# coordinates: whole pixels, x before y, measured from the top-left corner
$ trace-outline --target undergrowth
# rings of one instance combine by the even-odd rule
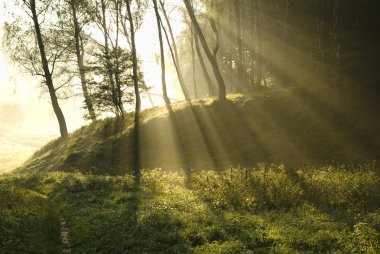
[[[25,176],[2,176],[0,182],[0,253],[59,253],[59,216],[63,217],[67,223],[73,253],[380,253],[380,180],[372,165],[350,168],[342,165],[317,169],[307,168],[293,170],[282,165],[269,165],[263,164],[254,169],[232,168],[220,172],[206,171],[191,174],[181,171],[166,171],[159,169],[142,171],[141,181],[136,182],[132,175],[116,176],[104,176],[74,172],[69,173],[55,172]]]

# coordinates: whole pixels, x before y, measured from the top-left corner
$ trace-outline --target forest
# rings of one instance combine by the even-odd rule
[[[0,160],[0,253],[332,253],[380,253],[380,92],[380,2],[367,0],[81,0],[5,0],[0,24],[3,32],[1,52],[25,78],[23,82],[39,93],[56,125],[57,138],[48,135],[11,137],[22,114],[37,114],[20,106],[22,102],[5,103],[0,96]],[[73,113],[82,115],[84,124],[72,131]],[[21,148],[14,146],[17,142],[28,145]],[[148,54],[154,61],[146,60]]]

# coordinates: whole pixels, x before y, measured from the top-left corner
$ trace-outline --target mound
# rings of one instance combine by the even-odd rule
[[[293,167],[308,165],[323,165],[337,161],[347,163],[361,163],[379,159],[379,137],[376,125],[377,118],[360,113],[360,119],[345,115],[330,109],[322,103],[306,97],[301,93],[289,90],[280,90],[268,92],[261,92],[249,97],[238,95],[230,96],[228,102],[224,103],[211,99],[196,101],[189,104],[184,102],[173,104],[171,108],[159,107],[142,112],[142,117],[139,141],[140,141],[141,168],[190,169],[198,170],[207,169],[220,169],[236,165],[244,167],[252,167],[261,162],[272,162],[283,163]],[[99,174],[124,174],[132,169],[133,141],[133,115],[129,114],[125,120],[105,119],[81,128],[65,139],[54,140],[33,155],[18,171],[53,171],[57,170],[91,172]]]

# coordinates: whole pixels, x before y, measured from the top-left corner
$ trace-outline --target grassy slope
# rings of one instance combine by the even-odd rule
[[[305,164],[312,165],[324,165],[337,161],[346,163],[371,161],[379,158],[380,135],[377,127],[379,123],[378,117],[372,117],[365,111],[355,114],[361,116],[354,118],[330,109],[323,103],[292,90],[281,90],[259,93],[250,98],[238,95],[231,96],[229,104],[221,104],[211,99],[194,102],[192,107],[185,103],[173,104],[171,115],[165,107],[151,109],[143,112],[140,142],[142,168],[189,169],[206,169],[225,168],[235,164],[245,167],[253,167],[259,162],[280,162],[295,168]],[[76,170],[87,172],[113,174],[124,174],[131,168],[132,142],[132,117],[130,114],[124,122],[106,119],[82,128],[73,133],[67,140],[60,139],[53,141],[36,153],[20,170],[42,171],[63,170],[69,171]]]
[[[212,100],[194,102],[192,108],[183,103],[173,105],[173,115],[164,108],[157,108],[143,112],[141,144],[142,164],[144,168],[184,168],[184,171],[151,170],[142,172],[141,183],[135,183],[131,175],[125,174],[130,167],[131,141],[131,116],[124,122],[107,119],[78,130],[66,140],[56,139],[36,153],[20,170],[29,173],[17,176],[0,176],[0,253],[59,253],[63,247],[60,243],[59,217],[63,217],[68,225],[73,253],[312,253],[378,253],[380,249],[380,180],[374,165],[356,168],[344,166],[320,168],[306,167],[302,163],[323,164],[330,160],[355,161],[378,158],[379,145],[375,119],[364,114],[354,122],[331,112],[314,101],[308,101],[298,94],[283,91],[258,94],[251,98],[236,95],[230,98],[231,102],[224,106]],[[284,161],[295,168],[272,165],[263,165],[255,169],[232,168],[218,172],[187,169],[222,169],[238,164],[249,167],[255,166],[258,161]],[[119,176],[105,176],[88,173],[119,174]],[[64,171],[78,170],[82,172],[52,172],[60,169]]]
[[[57,240],[59,236],[57,213],[66,219],[73,253],[233,253],[380,253],[380,179],[371,167],[349,169],[345,167],[313,169],[309,168],[293,171],[282,166],[264,165],[260,168],[249,170],[237,168],[220,172],[208,171],[193,174],[190,180],[184,171],[171,171],[155,170],[143,171],[141,181],[137,186],[131,175],[117,176],[105,176],[58,172],[16,177],[0,177],[0,193],[7,193],[0,204],[0,253],[58,253],[61,247]]]

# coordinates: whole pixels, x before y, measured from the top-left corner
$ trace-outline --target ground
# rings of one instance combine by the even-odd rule
[[[378,118],[365,111],[348,109],[344,112],[330,110],[316,100],[306,99],[305,94],[287,90],[258,93],[253,96],[232,95],[226,104],[213,99],[194,101],[190,105],[183,102],[173,104],[171,108],[159,107],[143,111],[140,131],[141,178],[132,173],[133,135],[133,118],[131,113],[123,120],[109,118],[84,126],[65,139],[60,138],[52,141],[38,151],[24,164],[11,174],[0,176],[0,253],[212,253],[380,253],[380,174],[377,162],[379,147]]]
[[[68,234],[71,253],[345,253],[378,253],[380,249],[380,180],[370,164],[361,168],[333,167],[316,169],[306,168],[293,171],[281,165],[262,165],[254,169],[231,168],[223,171],[206,171],[189,175],[182,171],[173,172],[159,169],[144,171],[138,184],[132,175],[116,176],[102,176],[89,174],[57,172],[18,177],[12,176],[3,176],[0,181],[1,202],[0,217],[0,253],[58,253],[68,248],[61,238],[63,219]]]

